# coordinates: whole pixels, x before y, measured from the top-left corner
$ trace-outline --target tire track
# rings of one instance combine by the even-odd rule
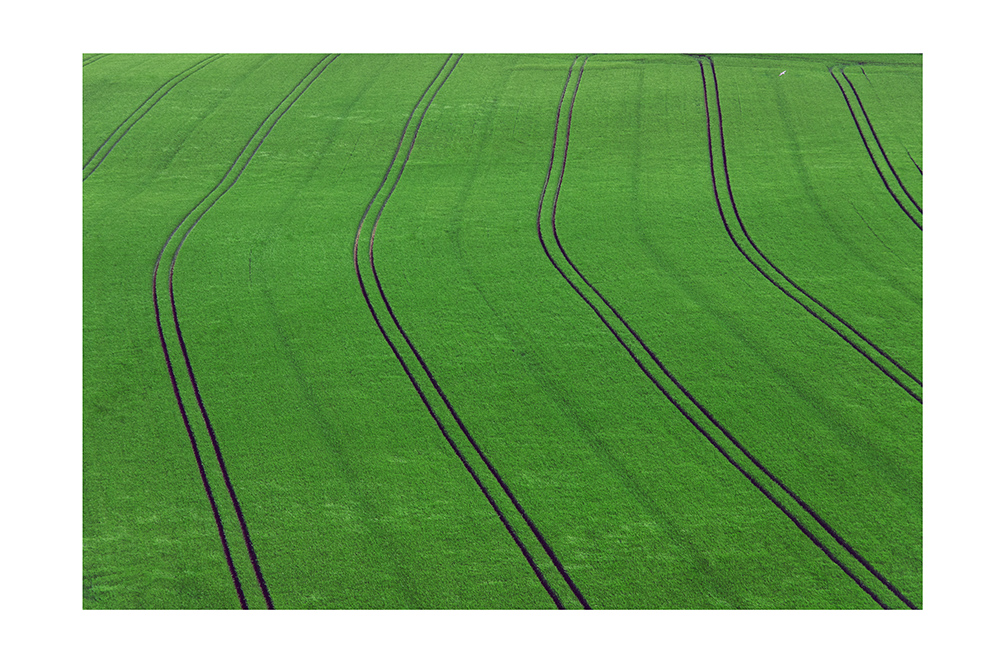
[[[866,122],[885,161],[897,182],[911,202],[922,215],[922,208],[913,197],[906,188],[892,164],[881,143],[878,137],[874,127],[867,113],[859,94],[847,75],[843,66],[840,70],[842,76],[848,83],[866,120]]]
[[[916,226],[922,231],[922,226],[906,208],[893,191],[879,166],[861,126],[853,107],[843,86],[834,73],[833,69],[831,66],[828,70],[841,92],[847,105],[870,159],[885,187],[897,205]]]
[[[882,608],[890,608],[886,602],[839,559],[827,545],[820,541],[816,534],[755,477],[704,427],[692,415],[660,382],[609,321],[557,263],[545,240],[542,230],[541,219],[558,141],[562,106],[578,57],[571,64],[557,110],[549,168],[544,182],[537,212],[537,231],[540,243],[546,256],[562,277],[594,312],[647,377],[668,400],[722,456],[774,505],[865,593]],[[586,278],[572,261],[559,240],[556,223],[557,203],[567,163],[573,109],[588,56],[581,61],[567,115],[562,163],[557,184],[552,198],[551,231],[561,255],[576,274],[625,327],[659,368],[696,408],[769,480],[788,496],[848,554],[911,609],[914,606],[809,505],[768,469],[691,394],[662,363],[636,332],[612,305]],[[706,86],[706,114],[707,118],[707,90]],[[716,188],[716,198],[721,208]]]
[[[82,64],[83,67],[85,67],[112,54],[95,54],[89,58],[85,59]]]
[[[591,608],[547,541],[529,516],[499,472],[476,441],[448,399],[423,358],[403,328],[389,302],[377,272],[375,261],[375,237],[381,216],[401,177],[414,146],[421,124],[432,102],[461,59],[460,54],[437,85],[416,122],[406,154],[402,158],[398,171],[373,220],[368,249],[368,265],[382,301],[393,323],[455,422],[531,532],[583,608]],[[359,223],[354,245],[353,255],[359,286],[374,321],[440,431],[508,532],[535,575],[558,609],[567,608],[492,493],[448,431],[396,345],[391,339],[376,310],[362,276],[358,254],[362,231],[367,215],[384,188],[395,165],[409,126],[423,99],[431,89],[450,60],[450,55],[416,103],[411,111],[385,175],[365,210]]]
[[[863,65],[866,63],[860,61],[858,64],[860,70],[870,85],[871,81],[866,72]],[[878,100],[881,101],[881,98],[876,89],[873,86],[873,90]]]
[[[181,220],[162,247],[153,268],[153,291],[154,309],[166,363],[173,383],[177,402],[201,467],[196,439],[187,416],[174,375],[166,339],[163,333],[161,312],[157,293],[161,283],[158,277],[162,259],[168,247],[184,226],[188,226],[173,252],[167,284],[176,339],[181,351],[194,395],[211,441],[217,463],[228,493],[258,585],[268,609],[275,608],[261,569],[243,512],[227,469],[219,442],[198,387],[190,357],[181,329],[174,290],[174,276],[177,259],[186,240],[203,217],[236,183],[269,134],[287,111],[338,56],[327,55],[320,59],[295,85],[261,122],[215,187],[198,202]],[[242,593],[235,568],[231,567],[234,583],[241,598],[241,608],[248,608]],[[226,548],[222,524],[218,519],[220,535]],[[206,477],[205,482],[206,491],[211,492]]]
[[[162,84],[120,123],[113,131],[91,155],[83,165],[83,181],[87,180],[97,169],[111,152],[130,130],[138,122],[164,97],[177,85],[187,77],[223,57],[223,54],[216,54],[206,58],[185,69],[172,77]],[[93,163],[99,154],[101,158]]]
[[[183,402],[169,352],[160,314],[155,273],[155,268],[152,287],[154,307],[159,337],[174,395],[190,441],[204,489],[212,510],[229,571],[242,609],[248,609],[246,598],[234,563],[220,512],[209,482],[205,468],[187,412]],[[165,243],[157,259],[158,264],[166,247]]]
[[[751,237],[737,208],[729,175],[722,121],[722,109],[714,63],[710,56],[703,56],[710,63],[715,94],[715,106],[719,121],[718,132],[723,169],[730,205],[743,235],[756,253],[789,285],[810,300],[856,336],[855,341],[794,295],[761,267],[740,244],[733,232],[731,225],[722,212],[721,201],[719,211],[728,234],[734,244],[747,261],[770,282],[814,317],[825,325],[859,353],[918,402],[922,404],[922,396],[917,394],[913,387],[922,388],[922,381],[884,350],[861,333],[835,312],[807,292],[776,266],[763,252]],[[895,367],[915,385],[907,385],[905,380],[894,374],[855,342],[860,341]],[[698,58],[705,91],[706,115],[709,111],[708,98],[708,86],[702,58]],[[715,170],[713,166],[713,186],[715,186]]]
[[[855,211],[858,216],[863,222],[868,229],[876,238],[884,248],[895,256],[895,253],[882,239],[874,230],[856,207],[852,201],[851,206]]]

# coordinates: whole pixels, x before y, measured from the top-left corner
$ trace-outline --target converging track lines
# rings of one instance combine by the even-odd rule
[[[831,67],[828,72],[837,84],[847,105],[870,159],[885,187],[898,206],[917,227],[922,231],[922,225],[894,192],[878,163],[860,123],[852,103],[843,86]],[[898,184],[917,211],[917,214],[922,215],[922,209],[906,188],[885,152],[865,109],[858,93],[842,67],[840,67],[840,74],[851,88],[858,106],[886,164],[894,176]],[[922,176],[922,170],[918,165],[918,169]]]
[[[223,457],[223,453],[197,383],[188,349],[182,334],[174,288],[174,276],[177,259],[186,240],[203,217],[236,183],[276,124],[300,97],[338,56],[328,55],[320,59],[292,88],[260,123],[220,180],[181,220],[164,243],[154,265],[152,280],[154,310],[163,353],[179,410],[183,419],[202,478],[204,487],[213,511],[235,588],[242,608],[249,608],[227,540],[221,514],[213,495],[203,463],[194,431],[190,423],[176,378],[166,336],[164,332],[158,291],[164,287],[159,275],[162,259],[175,237],[179,236],[169,267],[169,276],[165,287],[169,295],[170,309],[176,335],[175,342],[179,345],[191,386],[212,445],[217,463],[239,526],[253,572],[267,608],[273,609],[274,605],[260,566],[245,517]],[[185,233],[179,234],[186,227]]]
[[[598,317],[652,383],[701,435],[739,472],[792,522],[815,546],[880,607],[889,609],[891,599],[872,587],[880,584],[906,606],[916,608],[913,604],[802,498],[794,492],[760,461],[693,396],[665,366],[626,320],[584,275],[571,259],[560,241],[556,224],[558,200],[567,164],[572,124],[572,113],[588,56],[575,58],[569,69],[557,108],[550,161],[537,211],[536,228],[541,246],[547,258],[560,275]],[[563,259],[571,270],[611,313],[613,318],[602,313],[597,303],[589,298],[566,270],[562,268],[550,248],[543,231],[542,218],[561,132],[564,100],[575,69],[576,81],[566,114],[561,165],[556,185],[551,197],[551,235]],[[707,421],[699,421],[694,411],[684,405],[681,398],[668,390],[647,365],[649,358]],[[612,322],[615,318],[641,347],[648,359],[640,359],[640,352],[632,348]],[[729,448],[710,431],[714,427],[735,449]],[[793,503],[787,505],[776,497],[783,492]]]
[[[707,127],[709,134],[709,152],[713,185],[720,215],[730,239],[747,261],[765,278],[814,317],[830,329],[918,402],[922,404],[922,396],[918,392],[922,387],[922,381],[888,353],[836,313],[802,288],[771,261],[752,238],[739,212],[734,196],[729,173],[722,119],[722,109],[715,66],[711,57],[698,58],[702,76]],[[718,195],[718,186],[714,160],[712,135],[713,129],[710,113],[708,86],[703,64],[706,58],[711,67],[715,103],[712,108],[718,118],[717,128],[719,149],[730,210],[736,218],[740,231],[740,236],[750,245],[750,249],[766,263],[777,275],[769,274],[758,261],[754,260],[734,233],[732,226],[723,210],[723,204]],[[845,329],[841,329],[790,292],[779,279],[815,304]],[[881,356],[882,361],[875,359],[874,354]]]
[[[584,609],[590,609],[589,604],[538,527],[530,517],[498,470],[461,419],[413,342],[402,326],[387,297],[375,263],[375,237],[383,213],[403,174],[425,116],[436,96],[458,64],[462,56],[453,59],[450,55],[415,103],[404,126],[394,153],[381,182],[370,200],[359,222],[353,250],[353,257],[359,286],[369,310],[381,334],[401,366],[431,417],[451,448],[497,515],[546,592],[559,610],[566,608],[564,601],[529,548],[529,544],[506,513],[499,497],[492,494],[487,484],[491,476],[554,567],[573,595]],[[374,280],[382,303],[391,320],[451,417],[488,471],[485,477],[480,475],[449,431],[431,403],[428,395],[420,385],[399,347],[391,338],[378,313],[365,283],[359,258],[359,248],[365,222],[376,201],[382,194],[393,170],[396,174],[373,219],[368,240],[368,264],[366,270]],[[407,150],[397,167],[397,160],[413,119],[423,103],[423,108],[413,128]],[[433,86],[433,91],[424,105],[423,101]],[[448,72],[441,76],[446,67]]]
[[[140,121],[145,115],[177,85],[186,78],[224,56],[220,54],[215,54],[205,58],[178,73],[163,83],[155,90],[134,110],[124,119],[90,156],[83,165],[83,181],[87,180],[98,168],[134,125]]]

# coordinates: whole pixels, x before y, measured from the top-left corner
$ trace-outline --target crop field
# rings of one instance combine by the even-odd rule
[[[83,608],[90,609],[922,609],[922,56],[901,54],[280,54],[83,54]]]

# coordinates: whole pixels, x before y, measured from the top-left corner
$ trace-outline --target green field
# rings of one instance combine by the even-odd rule
[[[922,57],[902,54],[715,55],[409,55],[83,54],[83,607],[89,609],[419,609],[922,609]]]

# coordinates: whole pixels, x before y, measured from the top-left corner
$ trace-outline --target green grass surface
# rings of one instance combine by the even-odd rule
[[[555,606],[517,545],[434,421],[373,320],[358,283],[352,251],[365,207],[379,193],[361,233],[362,276],[377,315],[445,428],[566,607],[581,605],[455,420],[380,300],[366,256],[372,223],[398,172],[403,171],[379,221],[374,250],[379,279],[395,315],[461,420],[592,608],[878,608],[878,604],[728,461],[657,388],[547,259],[535,227],[561,95],[574,55],[464,55],[428,107],[432,87],[417,109],[385,187],[380,188],[412,109],[447,60],[445,55],[344,55],[333,60],[275,124],[229,191],[199,220],[177,257],[173,287],[184,341],[275,608],[551,608]],[[749,450],[918,607],[922,605],[921,405],[757,272],[729,239],[714,199],[699,60],[681,55],[594,55],[580,78],[556,220],[559,238],[571,259],[693,396]],[[84,608],[240,608],[223,548],[167,372],[153,308],[153,266],[166,245],[158,289],[168,349],[249,608],[265,607],[174,333],[164,273],[183,233],[170,234],[225,175],[257,128],[320,60],[320,55],[226,55],[185,78],[140,119],[84,184]],[[920,55],[714,55],[733,196],[753,240],[784,273],[921,377],[921,234],[885,192],[828,67],[845,67],[903,184],[921,204],[921,108]],[[84,66],[84,161],[157,87],[206,55],[114,55]],[[547,210],[559,175],[574,78],[563,102]],[[807,526],[867,584],[874,578],[813,523]],[[905,606],[883,586],[871,588],[894,609]],[[585,291],[584,284],[559,253],[555,262]],[[711,431],[709,420],[679,396],[696,421]],[[557,252],[547,215],[542,239]],[[402,162],[425,109],[408,162]],[[809,515],[783,498],[800,521]]]

